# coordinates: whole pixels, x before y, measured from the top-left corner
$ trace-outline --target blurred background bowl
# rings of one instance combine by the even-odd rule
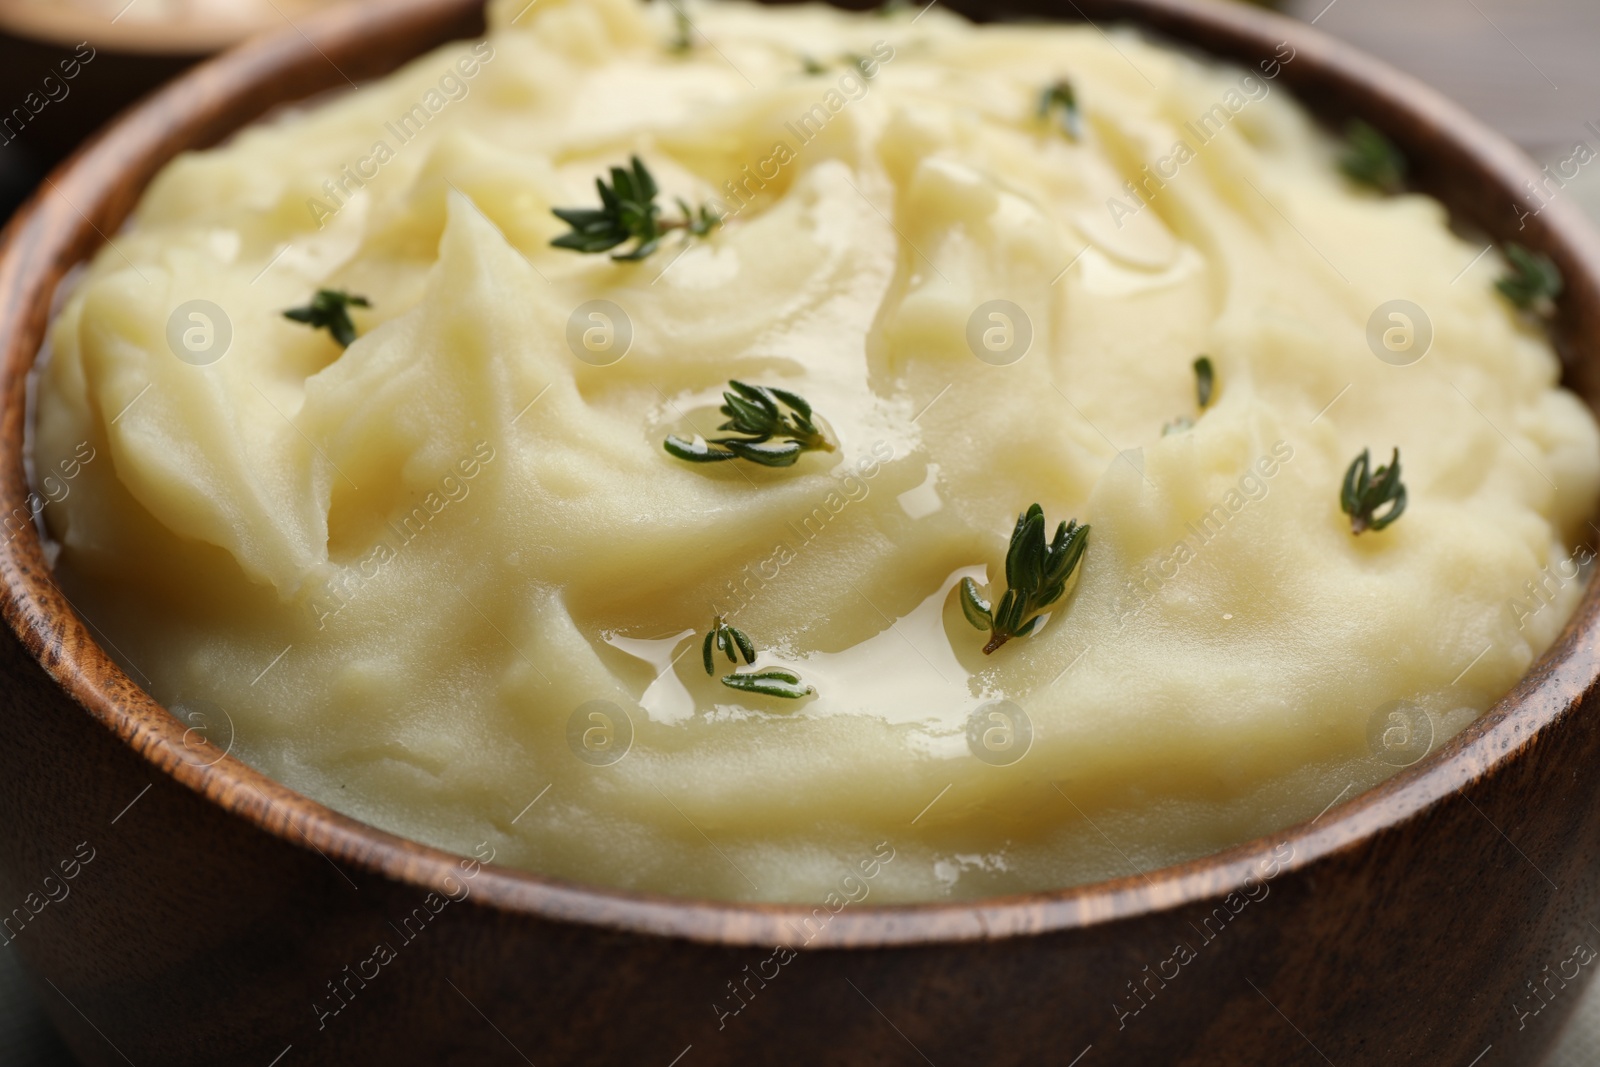
[[[354,0],[0,0],[0,151],[5,154],[0,170],[0,214],[9,215],[41,177],[116,113],[202,59],[259,33],[290,29],[294,22],[320,8]]]

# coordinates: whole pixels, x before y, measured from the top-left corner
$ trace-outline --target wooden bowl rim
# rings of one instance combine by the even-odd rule
[[[834,915],[814,941],[799,946],[790,930],[816,906],[708,901],[588,885],[486,864],[473,881],[471,898],[481,905],[546,920],[725,945],[855,948],[949,943],[1079,929],[1225,896],[1257,877],[1283,844],[1294,849],[1283,870],[1300,870],[1408,822],[1527,751],[1600,679],[1600,665],[1591,648],[1600,618],[1600,586],[1592,582],[1558,641],[1493,708],[1429,757],[1313,820],[1192,861],[1099,883],[974,901],[852,906]],[[183,148],[211,145],[289,96],[270,88],[319,57],[345,57],[371,44],[374,25],[443,33],[481,7],[481,0],[399,0],[391,5],[329,9],[280,34],[255,39],[198,67],[126,112],[59,167],[0,236],[0,296],[14,312],[0,330],[6,405],[0,411],[0,502],[25,507],[25,379],[44,338],[51,297],[62,275],[96,248],[126,216],[156,168]],[[460,856],[377,829],[326,807],[212,748],[203,766],[181,723],[139,688],[106,654],[49,575],[36,530],[31,525],[0,548],[1,612],[24,645],[64,691],[154,768],[236,816],[296,847],[426,890],[459,889]],[[1306,25],[1256,9],[1194,0],[1085,0],[1091,8],[1171,38],[1174,28],[1200,30],[1270,54],[1274,43],[1288,41],[1297,51],[1295,62],[1315,65],[1408,122],[1433,124],[1512,200],[1537,170],[1521,152],[1431,89]],[[1568,290],[1600,302],[1600,242],[1570,203],[1556,200],[1542,214],[1543,247],[1567,267]],[[226,119],[205,109],[207,98],[234,109]],[[1088,20],[1077,2],[1064,21]]]

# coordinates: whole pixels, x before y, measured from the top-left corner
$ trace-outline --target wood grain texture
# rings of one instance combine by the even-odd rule
[[[1519,1020],[1515,1009],[1600,918],[1599,598],[1592,588],[1558,644],[1492,712],[1421,764],[1307,824],[1203,860],[1095,886],[966,904],[844,908],[768,982],[750,979],[743,1012],[720,1019],[714,1007],[795,934],[812,909],[683,901],[591,888],[487,866],[467,877],[458,857],[397,838],[330,811],[195,740],[107,658],[52,581],[31,528],[0,546],[0,609],[15,639],[0,640],[6,726],[0,750],[0,920],[85,842],[96,851],[63,900],[40,907],[9,942],[40,978],[43,999],[77,1054],[90,1064],[451,1063],[680,1064],[1070,1064],[1174,1064],[1469,1063],[1492,1043],[1495,1064],[1536,1062],[1591,971],[1550,991],[1539,1015]],[[8,510],[23,503],[24,378],[43,337],[49,297],[63,274],[119,228],[149,177],[177,151],[211,144],[276,105],[380,74],[434,43],[481,29],[477,0],[408,0],[379,9],[336,12],[207,64],[135,110],[67,163],[0,237],[0,500]],[[1288,39],[1299,53],[1279,82],[1331,120],[1361,113],[1408,147],[1419,183],[1484,232],[1504,238],[1516,228],[1510,200],[1533,169],[1515,150],[1432,92],[1290,21],[1195,0],[1041,0],[1011,5],[1009,14],[1133,21],[1207,51],[1253,64]],[[1600,247],[1577,213],[1558,201],[1519,236],[1557,258],[1569,281],[1558,328],[1570,385],[1600,399]],[[1277,860],[1283,869],[1248,906],[1224,903]],[[1148,978],[1182,941],[1196,954],[1172,979]],[[353,980],[381,942],[396,958]],[[347,1007],[333,1008],[328,982],[348,982]]]

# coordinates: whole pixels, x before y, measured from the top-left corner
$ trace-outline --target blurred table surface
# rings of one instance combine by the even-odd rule
[[[1593,0],[1332,0],[1291,0],[1285,9],[1436,87],[1537,156],[1557,148],[1569,149],[1575,138],[1598,142],[1600,137],[1583,129],[1586,121],[1600,122],[1600,4]]]
[[[1600,151],[1600,134],[1584,125],[1590,121],[1600,128],[1600,0],[1287,0],[1285,10],[1429,83],[1514,140],[1541,163],[1564,159],[1580,141]],[[39,1016],[35,995],[18,971],[14,953],[0,950],[0,1063],[8,1067],[56,1067],[72,1063]],[[1595,986],[1548,1067],[1594,1067],[1600,1063],[1600,986]],[[1570,195],[1600,222],[1600,168],[1586,168],[1562,195]],[[1490,1049],[1480,1067],[1507,1062]]]

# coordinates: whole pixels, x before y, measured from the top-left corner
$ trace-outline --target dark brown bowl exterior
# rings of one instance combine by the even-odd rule
[[[1200,861],[1096,886],[963,905],[848,906],[822,924],[805,908],[680,901],[588,888],[464,860],[355,823],[255,773],[170,716],[109,660],[49,576],[31,523],[9,521],[0,551],[0,608],[15,639],[0,640],[5,721],[0,746],[0,943],[23,956],[55,1021],[84,1062],[103,1065],[529,1063],[549,1065],[1036,1064],[1476,1064],[1536,1063],[1596,968],[1578,943],[1600,944],[1600,697],[1600,603],[1593,587],[1557,645],[1491,713],[1424,762],[1307,824]],[[336,12],[207,64],[134,110],[61,168],[0,240],[0,501],[25,518],[24,389],[58,280],[121,225],[150,176],[177,151],[211,144],[278,104],[382,73],[437,42],[482,31],[479,0],[405,0],[378,10]],[[1042,0],[1009,13],[1129,21],[1252,66],[1288,40],[1298,53],[1281,78],[1303,101],[1332,120],[1359,112],[1407,146],[1419,184],[1490,235],[1519,239],[1556,257],[1569,282],[1558,322],[1569,382],[1593,402],[1600,393],[1600,255],[1582,218],[1558,200],[1517,234],[1516,191],[1535,171],[1519,153],[1428,90],[1298,25],[1255,11],[1187,0]]]
[[[149,13],[149,1],[129,19],[109,19],[105,13],[58,3],[40,3],[33,0],[0,0],[0,110],[0,146],[9,165],[0,192],[0,201],[8,212],[31,186],[132,101],[144,96],[201,60],[260,31],[285,27],[283,14],[269,12],[271,24],[187,18],[144,21],[136,16]],[[13,182],[27,182],[13,191]]]
[[[116,51],[95,35],[84,35],[82,49],[77,42],[59,42],[16,34],[0,20],[0,99],[9,110],[0,111],[0,148],[11,156],[24,155],[34,178],[55,165],[131,102],[147,94],[194,64],[201,57],[176,50],[166,53]],[[92,57],[87,64],[80,61],[84,55]]]

